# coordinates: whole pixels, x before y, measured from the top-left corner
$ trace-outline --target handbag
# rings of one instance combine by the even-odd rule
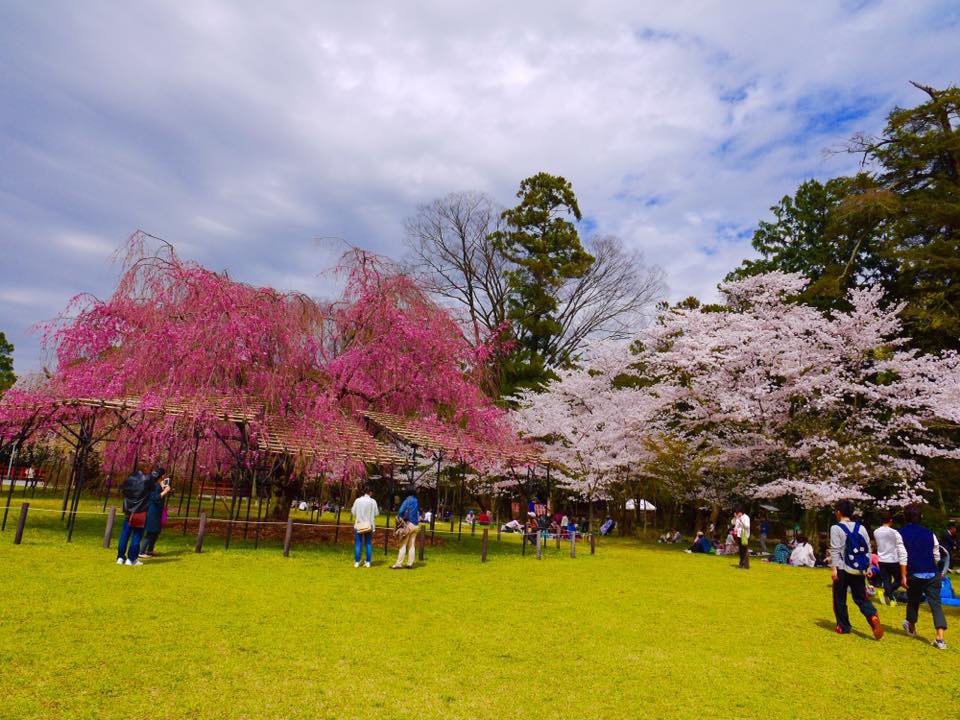
[[[395,537],[399,540],[403,539],[409,532],[406,520],[402,516],[398,514],[395,519],[394,533]]]
[[[135,512],[130,514],[128,522],[130,527],[135,528],[143,528],[145,525],[147,513],[143,511],[141,512]]]
[[[371,533],[373,530],[373,526],[371,522],[363,521],[365,522],[358,522],[355,526],[357,533],[362,534]]]

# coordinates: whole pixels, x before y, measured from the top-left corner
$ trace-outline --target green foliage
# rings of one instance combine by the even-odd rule
[[[353,569],[351,543],[296,544],[285,559],[276,539],[255,552],[236,529],[230,551],[224,551],[222,537],[208,535],[203,554],[194,554],[192,532],[183,537],[175,525],[160,536],[157,556],[140,568],[113,565],[114,550],[101,549],[104,516],[81,515],[72,544],[65,544],[56,497],[32,504],[23,545],[13,546],[9,524],[0,549],[6,592],[0,608],[0,717],[21,719],[154,717],[171,719],[364,718],[404,711],[417,717],[455,719],[517,715],[519,708],[559,708],[572,718],[752,718],[831,718],[854,697],[863,697],[865,676],[877,687],[908,687],[915,697],[937,698],[937,717],[956,717],[957,699],[944,691],[956,676],[955,651],[933,651],[929,609],[921,607],[918,640],[900,632],[905,608],[879,608],[888,636],[876,643],[851,603],[854,636],[838,637],[833,630],[828,572],[758,563],[741,578],[727,557],[690,556],[675,548],[604,538],[590,557],[586,543],[578,545],[576,558],[548,543],[539,563],[530,550],[521,558],[516,536],[490,537],[491,561],[481,565],[477,536],[426,548],[426,561],[411,572],[390,572],[379,547],[371,569]],[[531,638],[553,639],[552,650],[531,655]],[[82,510],[100,510],[97,502],[84,501]],[[951,628],[960,617],[947,608]]]
[[[502,212],[505,228],[492,233],[491,238],[495,248],[515,266],[508,274],[508,317],[512,322],[515,346],[504,368],[504,395],[520,388],[536,387],[550,377],[546,366],[566,362],[568,358],[553,357],[551,353],[552,340],[564,330],[557,319],[558,292],[566,280],[583,277],[595,260],[583,247],[576,226],[569,218],[580,220],[582,215],[570,182],[562,177],[541,172],[522,181],[517,196],[521,200],[517,206]]]
[[[16,377],[14,370],[12,354],[14,347],[6,338],[4,333],[0,331],[0,396],[15,383]]]
[[[834,178],[824,183],[809,179],[772,209],[774,220],[761,222],[752,241],[761,258],[746,261],[727,278],[738,278],[771,271],[800,272],[813,281],[801,300],[823,309],[845,306],[844,295],[853,287],[881,283],[892,302],[905,302],[902,318],[915,346],[927,353],[960,346],[960,88],[938,89],[917,85],[930,99],[914,108],[894,108],[880,137],[854,137],[848,150],[862,156],[864,171],[854,176]]]

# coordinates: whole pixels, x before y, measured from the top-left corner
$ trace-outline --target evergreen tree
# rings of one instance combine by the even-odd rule
[[[508,275],[508,317],[512,325],[514,346],[505,370],[504,394],[509,394],[513,389],[535,387],[550,377],[549,367],[565,362],[568,358],[554,356],[553,340],[564,331],[557,319],[558,301],[557,293],[567,279],[583,277],[595,260],[583,247],[575,224],[570,218],[579,221],[582,215],[570,182],[562,177],[541,172],[522,181],[517,195],[521,203],[501,213],[504,227],[490,235],[494,245],[513,265]]]
[[[0,331],[0,395],[12,386],[16,380],[16,376],[14,372],[12,353],[15,350],[13,344],[9,343],[6,338],[4,333]]]

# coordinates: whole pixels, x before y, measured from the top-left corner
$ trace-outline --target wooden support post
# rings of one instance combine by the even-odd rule
[[[488,528],[484,528],[482,534],[481,555],[481,559],[484,564],[487,560],[488,548],[488,542],[489,532]]]
[[[420,532],[417,537],[417,541],[419,544],[419,551],[418,556],[420,561],[424,561],[426,540],[424,532]]]
[[[591,532],[590,539],[590,553],[591,555],[595,555],[596,550],[595,545],[595,535]]]
[[[502,528],[502,527],[497,520],[497,543],[501,542]]]
[[[556,547],[558,551],[561,547],[561,530],[559,527],[556,534]]]
[[[113,530],[115,522],[117,507],[112,505],[109,510],[104,537],[103,546],[105,548],[109,548],[111,543]]]
[[[293,527],[293,522],[292,518],[288,517],[285,535],[283,553],[284,557],[289,557],[290,547],[292,539]]]
[[[21,507],[18,521],[14,540],[14,544],[21,544],[22,539],[29,507],[29,502],[23,502]]]
[[[527,534],[524,530],[522,533],[522,556],[525,556],[526,548],[527,540],[528,542]]]
[[[195,546],[195,553],[202,553],[202,549],[207,517],[205,513],[200,515],[196,541]]]
[[[537,560],[542,560],[542,533],[538,531],[536,538],[536,554]]]
[[[576,533],[572,533],[571,537],[570,554],[571,558],[576,558]]]
[[[390,532],[389,521],[384,528],[384,536],[383,549],[385,557],[388,553],[388,547]]]

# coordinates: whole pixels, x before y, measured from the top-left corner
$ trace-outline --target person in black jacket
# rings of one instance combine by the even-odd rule
[[[116,563],[120,565],[143,565],[139,559],[140,545],[143,534],[150,494],[154,486],[164,472],[163,468],[157,468],[149,476],[139,470],[134,471],[121,485],[125,518],[118,545],[118,553]]]

